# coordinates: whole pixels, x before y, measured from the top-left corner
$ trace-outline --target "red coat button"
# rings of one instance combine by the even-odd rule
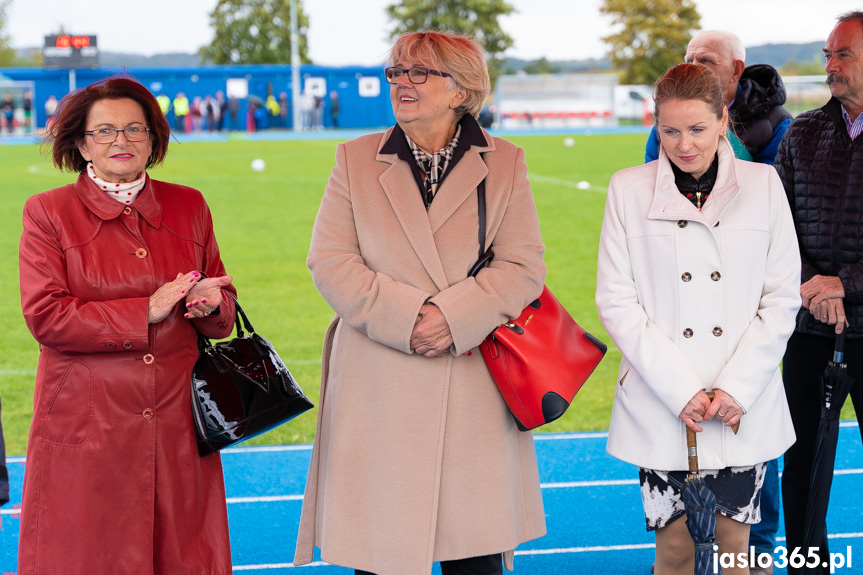
[[[128,207],[128,206],[124,208],[123,213],[126,215],[128,215],[132,213],[132,211],[131,207]]]
[[[116,344],[113,342],[110,342],[106,343],[106,348],[109,350],[113,350],[116,348]]]
[[[142,413],[143,418],[148,420],[153,418],[154,416],[154,412],[151,408],[146,408]]]
[[[126,350],[130,350],[133,346],[133,344],[131,342],[127,341],[123,343],[123,348]]]
[[[147,250],[143,248],[138,248],[135,253],[135,255],[139,258],[143,258],[147,256],[148,254]]]
[[[155,360],[154,356],[152,354],[148,354],[143,357],[143,362],[148,365],[152,364]]]

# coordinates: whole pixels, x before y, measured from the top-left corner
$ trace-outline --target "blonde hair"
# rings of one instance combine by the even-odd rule
[[[484,51],[470,36],[449,31],[427,31],[406,33],[398,38],[390,52],[387,62],[388,67],[394,65],[403,58],[451,74],[452,78],[447,78],[451,88],[459,87],[467,93],[466,100],[454,111],[459,120],[465,113],[477,118],[482,108],[484,101],[490,90],[490,81]]]

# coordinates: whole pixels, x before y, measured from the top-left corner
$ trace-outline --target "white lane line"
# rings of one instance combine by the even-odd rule
[[[534,441],[540,441],[564,440],[583,439],[587,439],[608,438],[608,431],[603,431],[601,432],[587,432],[565,433],[548,433],[540,432],[534,433]]]
[[[278,496],[264,496],[242,497],[234,497],[226,498],[226,502],[229,504],[240,503],[263,503],[270,502],[293,501],[302,501],[304,497],[303,495],[282,495]]]
[[[561,548],[541,549],[524,549],[515,551],[515,556],[530,556],[587,553],[608,552],[651,549],[655,549],[655,544],[645,543],[643,544],[633,544]],[[318,561],[302,566],[295,566],[291,563],[266,564],[237,566],[232,567],[234,571],[244,571],[286,569],[301,567],[317,567],[330,566],[330,564],[322,561]],[[835,533],[827,536],[831,539],[854,539],[863,538],[863,533]],[[776,541],[784,541],[785,537],[778,537]]]
[[[534,549],[516,550],[514,554],[518,556],[539,555],[568,554],[574,553],[597,552],[620,551],[627,550],[650,549],[655,548],[655,544],[632,544],[628,545],[620,545],[598,546],[579,547],[550,549]]]
[[[297,568],[314,567],[331,566],[327,563],[322,561],[317,561],[304,565],[296,566],[291,563],[263,564],[257,565],[233,566],[233,571],[248,571],[261,570],[284,569]]]
[[[606,480],[584,481],[567,482],[541,483],[540,486],[543,489],[549,489],[572,488],[617,486],[630,485],[639,485],[639,481],[635,478],[630,480]]]
[[[297,451],[312,451],[312,444],[293,444],[291,445],[255,446],[245,447],[233,447],[222,450],[222,455],[226,455],[250,453],[284,452]]]

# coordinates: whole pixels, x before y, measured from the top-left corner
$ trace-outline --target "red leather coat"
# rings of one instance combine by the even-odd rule
[[[149,179],[132,205],[119,204],[81,175],[76,183],[33,196],[25,204],[19,254],[23,317],[41,349],[35,385],[34,414],[29,437],[23,494],[18,571],[20,575],[146,574],[225,575],[232,573],[224,485],[219,455],[198,457],[190,408],[190,372],[198,355],[196,330],[215,338],[228,336],[236,313],[230,298],[223,298],[219,314],[194,321],[185,319],[183,302],[162,322],[148,325],[148,297],[178,274],[198,270],[212,277],[226,275],[213,232],[210,212],[201,194],[194,189]]]

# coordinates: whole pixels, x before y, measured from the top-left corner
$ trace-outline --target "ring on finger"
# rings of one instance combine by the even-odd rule
[[[718,412],[717,411],[717,415],[721,418],[724,418],[725,416],[725,414]]]

